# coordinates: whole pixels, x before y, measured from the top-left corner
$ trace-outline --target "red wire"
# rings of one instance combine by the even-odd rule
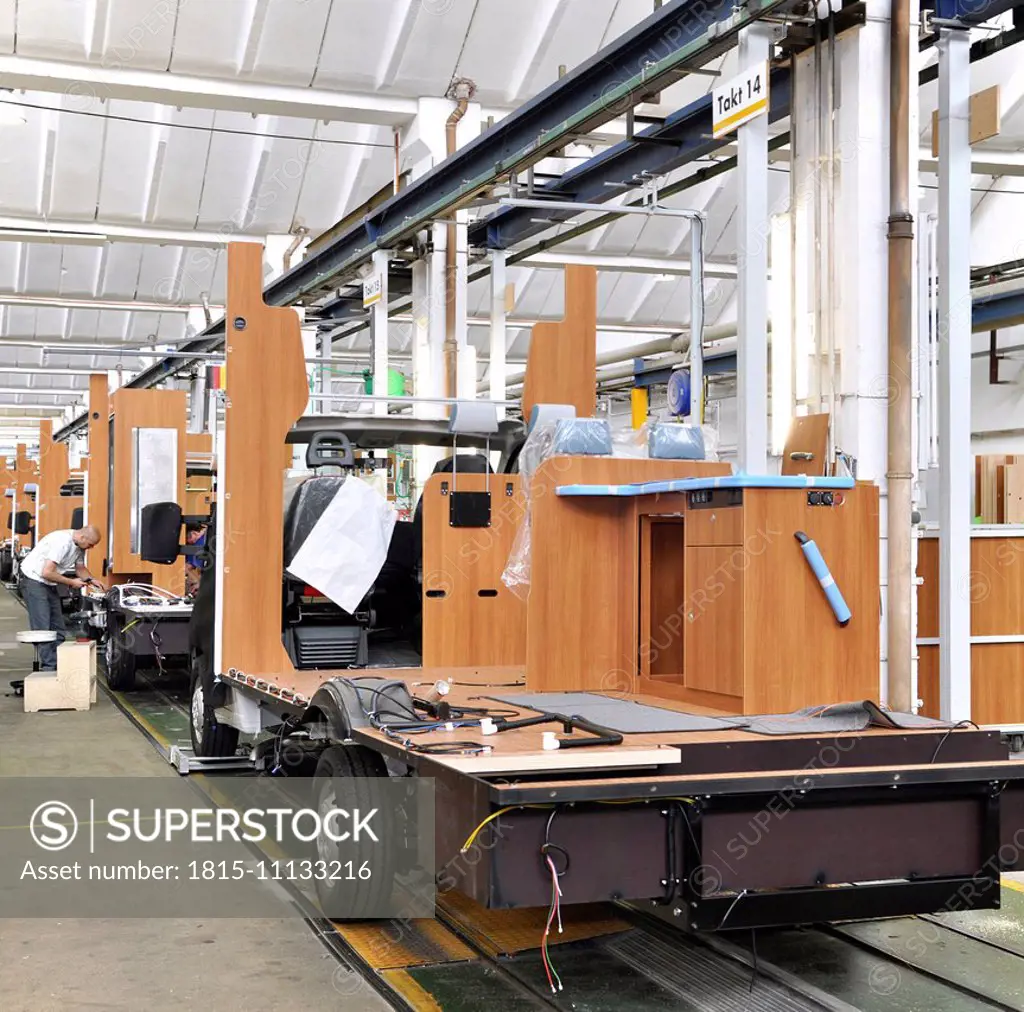
[[[547,940],[554,914],[557,901],[557,883],[553,881],[552,888],[552,900],[547,922],[542,938],[542,944],[541,948],[543,964],[552,993],[556,993],[556,989],[552,977],[549,963],[547,955]]]

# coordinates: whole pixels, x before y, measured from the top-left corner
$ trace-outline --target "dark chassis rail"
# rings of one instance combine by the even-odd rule
[[[545,856],[557,863],[563,904],[644,900],[667,906],[685,927],[700,931],[760,928],[999,907],[1001,873],[1024,870],[1024,762],[1012,761],[997,731],[873,732],[831,749],[842,761],[832,769],[815,762],[839,740],[822,735],[681,745],[683,761],[675,766],[578,770],[537,772],[486,776],[458,770],[359,728],[332,731],[333,742],[364,746],[387,758],[391,771],[435,780],[438,880],[444,888],[457,888],[488,908],[545,907],[550,901],[551,879]],[[305,707],[241,686],[294,728]],[[313,706],[309,719],[319,722],[327,715]],[[465,842],[487,821],[470,847]]]

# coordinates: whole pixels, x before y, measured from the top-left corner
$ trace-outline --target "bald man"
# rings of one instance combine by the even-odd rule
[[[88,526],[77,530],[61,530],[52,532],[43,537],[21,563],[19,588],[28,612],[31,629],[52,631],[58,633],[56,642],[38,645],[39,670],[56,670],[57,646],[64,641],[66,630],[57,586],[61,584],[79,589],[90,583],[103,588],[102,583],[95,579],[84,564],[84,552],[100,542],[100,532],[95,526]],[[75,572],[75,577],[65,576],[66,572]]]

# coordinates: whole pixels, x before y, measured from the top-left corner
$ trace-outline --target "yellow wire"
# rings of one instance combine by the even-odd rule
[[[527,808],[542,809],[549,809],[555,807],[554,805],[541,805],[534,804],[530,805],[512,805],[504,807],[493,813],[478,824],[469,836],[459,852],[465,854],[475,841],[483,829],[490,823],[504,814],[510,811]]]
[[[502,815],[514,810],[527,809],[550,809],[558,806],[552,804],[527,804],[523,805],[512,805],[501,808],[481,821],[470,834],[460,849],[460,853],[465,854],[475,841],[484,828]],[[609,804],[626,805],[647,804],[668,801],[677,801],[694,804],[694,799],[686,797],[670,797],[663,798],[612,800],[599,801],[598,804]]]

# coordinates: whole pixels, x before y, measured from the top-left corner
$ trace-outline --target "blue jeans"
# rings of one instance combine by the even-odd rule
[[[56,642],[36,644],[40,670],[56,671],[57,665],[57,646],[65,640],[66,629],[60,600],[57,589],[22,575],[19,581],[19,588],[28,613],[30,628],[35,631],[49,630],[58,634]]]

